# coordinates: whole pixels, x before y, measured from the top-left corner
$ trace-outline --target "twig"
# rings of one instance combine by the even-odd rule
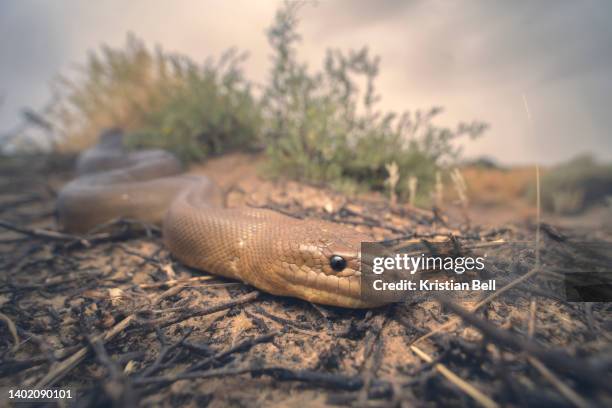
[[[254,338],[245,340],[227,350],[217,353],[194,365],[188,368],[185,372],[191,372],[201,370],[209,364],[215,361],[219,361],[234,353],[247,351],[259,344],[270,342],[281,332],[276,331]]]
[[[529,339],[533,338],[535,331],[536,310],[537,308],[537,299],[533,296],[530,301],[530,309],[528,325],[528,333],[527,335]]]
[[[470,308],[470,312],[474,312],[517,285],[537,274],[541,270],[534,268],[532,270],[506,285],[479,302],[474,306]],[[452,327],[459,322],[460,319],[452,318],[452,319],[415,340],[412,344],[416,344],[431,337],[432,336],[444,330]]]
[[[187,284],[195,282],[199,282],[211,280],[216,279],[216,277],[211,275],[206,276],[199,276],[186,279],[173,279],[161,282],[154,283],[150,284],[142,284],[138,286],[142,289],[151,289],[158,288],[164,286],[169,286],[167,287],[173,286],[179,284]]]
[[[57,365],[46,374],[34,387],[39,389],[50,386],[60,380],[69,372],[82,362],[89,352],[89,346],[81,348],[71,356]],[[100,340],[103,344],[112,339],[128,327],[136,317],[136,314],[131,314],[118,323],[104,334],[93,337],[91,341],[96,341]],[[184,287],[176,286],[164,292],[153,301],[153,305],[157,304],[167,297],[178,293]]]
[[[499,407],[499,405],[472,385],[455,374],[444,365],[440,363],[433,364],[435,369],[448,380],[483,406],[487,408],[494,408]],[[409,347],[415,354],[428,363],[432,363],[433,359],[427,354],[417,347],[413,345]]]
[[[530,269],[530,271],[504,286],[476,304],[471,310],[473,312],[479,309],[483,306],[489,303],[493,300],[514,287],[537,274],[541,270],[537,268]]]
[[[102,341],[99,338],[94,340],[88,337],[91,346],[94,351],[99,362],[108,369],[109,380],[103,384],[103,388],[107,394],[113,400],[113,405],[120,406],[135,406],[135,396],[131,389],[131,381],[124,375],[122,371],[110,357],[107,352]]]
[[[565,397],[576,406],[579,408],[586,408],[591,405],[564,383],[538,359],[532,356],[527,356],[527,361],[545,378]],[[528,339],[532,339],[535,332],[535,326],[537,303],[537,298],[533,297],[530,302],[530,311],[528,325],[528,333],[527,335]]]
[[[241,369],[215,369],[204,371],[184,372],[177,374],[152,377],[137,378],[133,381],[135,385],[157,384],[165,384],[187,379],[206,378],[229,376],[234,376],[253,372],[257,369],[251,368],[245,368]]]
[[[152,365],[143,370],[139,377],[146,377],[151,375],[155,373],[160,369],[163,362],[167,355],[170,353],[183,343],[192,332],[190,327],[181,337],[179,340],[171,344],[168,344],[161,330],[162,329],[156,329],[158,338],[161,345],[161,348],[158,356]]]
[[[162,328],[179,323],[190,318],[202,316],[215,313],[219,311],[249,302],[255,299],[259,296],[260,292],[256,291],[252,291],[245,295],[227,302],[199,309],[193,310],[186,314],[167,320],[147,322],[148,325],[157,324]]]
[[[324,373],[306,370],[292,370],[280,367],[249,367],[247,368],[223,369],[213,369],[204,371],[184,372],[177,374],[162,376],[137,379],[133,383],[140,385],[151,384],[168,383],[188,379],[198,379],[238,375],[250,373],[254,376],[265,375],[269,376],[278,381],[296,381],[308,383],[313,383],[327,388],[353,391],[361,389],[364,384],[363,380],[359,377],[349,377],[336,374]],[[388,383],[377,379],[376,385],[388,385]]]
[[[533,341],[526,341],[498,328],[489,322],[481,319],[471,312],[462,308],[449,300],[438,297],[438,301],[454,313],[460,316],[463,321],[477,328],[481,333],[505,347],[516,350],[524,351],[533,356],[537,357],[545,363],[550,366],[569,375],[581,380],[587,380],[604,388],[608,388],[610,381],[609,376],[604,372],[599,372],[590,368],[588,364],[584,361],[579,360],[562,351],[545,349]]]
[[[12,320],[6,315],[5,314],[0,312],[0,320],[3,320],[6,324],[10,333],[13,338],[14,344],[12,348],[13,352],[17,350],[20,344],[20,340],[18,334],[16,326]]]
[[[294,320],[288,319],[283,318],[275,315],[267,311],[261,307],[256,306],[255,311],[260,315],[268,318],[278,323],[279,323],[285,327],[290,326],[306,332],[309,334],[320,334],[314,330],[312,324],[301,323]]]
[[[122,234],[98,233],[86,236],[80,236],[46,229],[22,227],[0,219],[0,227],[15,232],[35,238],[66,242],[68,247],[76,244],[80,244],[85,247],[90,247],[94,243],[115,239],[119,238]]]
[[[33,237],[47,239],[63,241],[79,241],[83,239],[83,238],[73,235],[50,230],[35,228],[29,228],[21,227],[6,221],[0,219],[0,227],[4,228],[8,230]]]
[[[591,406],[587,401],[570,388],[564,383],[540,361],[536,357],[528,356],[527,359],[529,363],[537,369],[540,373],[545,378],[565,397],[576,406],[580,408],[587,408]]]
[[[136,256],[146,262],[147,262],[160,266],[160,260],[156,259],[151,256],[144,255],[136,251],[134,251],[127,247],[126,245],[120,243],[115,246],[130,255]]]
[[[66,246],[69,247],[79,244],[85,247],[89,247],[95,243],[118,239],[125,236],[129,233],[129,229],[117,232],[98,232],[116,224],[127,226],[134,225],[144,226],[148,235],[154,230],[158,230],[157,227],[147,225],[140,222],[127,219],[117,219],[98,227],[83,236],[65,233],[57,231],[45,229],[21,227],[4,220],[0,220],[0,227],[4,228],[8,230],[36,238],[66,242]]]
[[[364,342],[364,360],[361,366],[361,370],[364,380],[364,386],[358,398],[359,402],[365,405],[368,397],[368,392],[371,385],[376,377],[376,375],[382,361],[382,351],[384,346],[384,342],[381,334],[389,320],[388,312],[378,315],[373,318],[373,323],[368,331],[368,335]]]
[[[31,359],[23,360],[18,360],[4,359],[0,360],[0,377],[11,375],[14,375],[22,371],[45,363],[49,361],[47,357],[36,357]]]
[[[540,239],[541,217],[541,202],[540,179],[539,166],[536,165],[536,223],[537,221],[535,244],[535,268],[539,270],[540,264]]]
[[[35,388],[39,389],[51,386],[64,377],[69,372],[73,369],[86,357],[89,352],[89,347],[83,347],[70,357],[60,363],[42,378],[35,386]],[[129,315],[103,335],[92,338],[92,341],[98,341],[99,339],[103,343],[108,341],[127,328],[135,317],[134,315]]]
[[[5,212],[7,211],[23,205],[28,204],[39,201],[41,201],[44,199],[38,194],[31,194],[27,196],[22,197],[13,201],[5,202],[0,206],[0,212]]]

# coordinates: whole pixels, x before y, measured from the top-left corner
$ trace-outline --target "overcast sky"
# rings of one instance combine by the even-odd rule
[[[413,109],[441,105],[447,109],[440,123],[452,124],[459,120],[481,119],[491,123],[491,129],[482,139],[466,144],[466,156],[489,155],[505,163],[550,163],[568,158],[578,153],[590,151],[607,160],[612,159],[612,140],[609,130],[612,126],[612,1],[566,1],[378,1],[328,0],[304,7],[301,14],[303,40],[300,57],[318,69],[326,47],[357,48],[366,45],[382,58],[378,89],[383,98],[380,107],[395,110]],[[115,46],[124,45],[126,33],[130,30],[150,44],[161,44],[165,50],[184,52],[199,61],[232,46],[251,52],[246,68],[249,78],[259,82],[266,80],[270,53],[264,33],[279,3],[275,1],[151,0],[63,1],[2,0],[0,8],[0,134],[17,123],[19,109],[24,106],[41,107],[49,97],[49,82],[58,72],[70,74],[75,64],[83,60],[87,51],[103,43]],[[530,127],[525,107],[525,99],[533,122]]]

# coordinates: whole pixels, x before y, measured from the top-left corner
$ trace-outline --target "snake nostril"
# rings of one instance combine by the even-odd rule
[[[330,267],[335,271],[340,272],[346,268],[347,264],[346,260],[342,257],[338,255],[334,255],[329,258],[330,263]]]

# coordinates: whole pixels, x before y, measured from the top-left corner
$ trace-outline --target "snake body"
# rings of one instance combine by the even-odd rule
[[[380,306],[376,301],[361,299],[360,256],[360,242],[373,240],[370,236],[338,224],[317,220],[300,220],[266,209],[240,208],[223,208],[221,191],[208,177],[183,175],[180,163],[172,154],[161,150],[125,151],[120,131],[108,131],[103,133],[97,145],[81,154],[77,162],[78,177],[60,191],[57,204],[58,222],[64,230],[81,233],[120,217],[137,219],[149,223],[161,225],[164,243],[176,259],[188,266],[221,276],[242,281],[274,295],[297,297],[311,302],[351,308],[362,308]]]

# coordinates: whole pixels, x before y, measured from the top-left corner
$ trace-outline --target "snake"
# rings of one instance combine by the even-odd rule
[[[229,208],[223,204],[223,190],[206,176],[185,174],[181,162],[170,152],[160,149],[131,150],[125,147],[123,132],[117,128],[102,132],[97,144],[81,153],[76,162],[76,177],[59,191],[56,209],[57,219],[61,230],[73,233],[86,233],[117,219],[131,219],[160,226],[164,245],[176,260],[189,267],[219,276],[240,281],[273,295],[297,298],[318,304],[351,308],[367,308],[380,306],[380,302],[373,299],[366,299],[361,296],[361,279],[360,256],[361,242],[371,242],[373,237],[342,224],[316,219],[299,219],[270,209],[246,207]]]

